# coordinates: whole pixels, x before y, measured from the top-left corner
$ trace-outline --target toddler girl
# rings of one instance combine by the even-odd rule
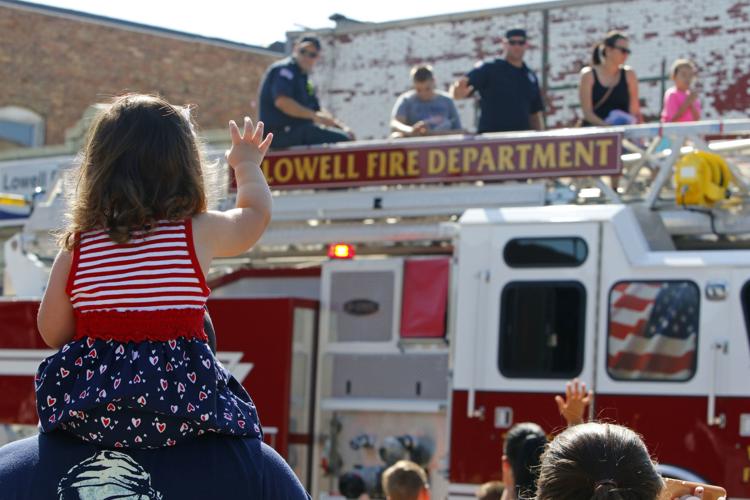
[[[701,105],[696,92],[691,87],[695,79],[696,71],[696,67],[692,61],[685,59],[678,59],[673,63],[671,72],[674,86],[667,90],[664,97],[664,106],[661,115],[661,122],[681,122],[698,121],[701,117]]]
[[[273,138],[270,133],[263,139],[263,123],[254,128],[246,116],[242,133],[233,121],[229,123],[232,145],[226,156],[237,177],[237,207],[225,212],[207,211],[202,158],[188,111],[155,96],[129,95],[117,98],[92,123],[71,201],[70,221],[60,241],[62,248],[56,258],[38,315],[38,328],[46,344],[61,350],[41,363],[36,376],[37,409],[43,433],[60,428],[85,440],[106,446],[144,448],[168,446],[207,432],[262,438],[256,409],[246,391],[217,361],[208,346],[203,321],[205,303],[210,291],[204,279],[212,258],[242,254],[258,240],[270,220],[271,195],[259,165]]]

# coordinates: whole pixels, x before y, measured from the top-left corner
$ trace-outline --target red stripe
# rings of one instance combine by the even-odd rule
[[[646,309],[649,305],[653,304],[653,299],[645,299],[638,297],[634,295],[624,294],[612,305],[612,307],[619,308],[624,308],[634,310],[641,312]]]
[[[102,280],[83,283],[75,286],[85,286],[97,283],[102,283],[106,281],[112,281],[136,279],[145,279],[171,276],[178,277],[192,276],[188,273],[177,273],[149,274],[134,276],[116,278],[111,276],[142,271],[157,271],[160,269],[179,269],[194,270],[193,266],[189,264],[171,264],[162,266],[137,267],[114,271],[107,271],[93,272],[82,275],[76,275],[76,279],[100,278]],[[93,266],[90,270],[95,270],[97,266]]]
[[[159,233],[142,238],[136,238],[140,241],[135,242],[131,241],[127,243],[121,244],[106,239],[89,241],[82,243],[81,248],[82,253],[89,252],[88,246],[89,247],[96,245],[109,244],[94,248],[89,251],[93,252],[106,251],[114,249],[125,248],[134,248],[151,243],[175,241],[185,241],[184,233],[177,231],[167,231]],[[175,235],[170,238],[162,238],[154,239],[153,236],[162,236],[165,235]]]
[[[159,229],[170,228],[177,228],[181,230],[180,226],[185,226],[185,221],[178,221],[176,222],[167,222],[156,225],[149,231],[141,230],[133,231],[130,233],[132,237],[143,235],[155,234],[154,232]],[[103,230],[96,230],[94,231],[88,231],[81,233],[81,238],[85,240],[94,238],[109,234]]]
[[[82,302],[113,300],[138,299],[145,299],[173,295],[177,295],[187,297],[205,298],[204,294],[200,292],[157,292],[141,293],[131,293],[116,295],[103,295],[95,297],[81,297],[71,300],[72,305]],[[179,300],[175,302],[179,303]]]
[[[109,253],[95,255],[92,253],[87,255],[82,253],[80,257],[81,261],[85,260],[89,263],[109,259],[121,259],[113,262],[127,262],[127,260],[121,260],[124,258],[136,256],[145,252],[165,252],[182,251],[189,256],[186,244],[185,246],[172,246],[130,249],[126,252],[114,253]],[[101,262],[93,266],[83,267],[84,270],[92,267],[104,267],[112,264],[108,262]],[[176,255],[171,258],[181,257],[182,256]]]
[[[608,356],[608,368],[617,370],[636,371],[645,371],[668,374],[674,374],[684,370],[692,369],[695,351],[690,351],[679,357],[650,353],[640,355],[627,352],[620,352],[613,356]]]
[[[625,294],[629,285],[630,287],[630,283],[624,282],[623,283],[619,283],[614,286],[612,290]]]
[[[137,312],[140,308],[153,307],[161,307],[168,308],[171,306],[190,306],[195,309],[202,309],[203,302],[198,300],[191,302],[181,300],[179,301],[159,301],[135,303],[123,303],[105,304],[81,306],[75,309],[79,312],[84,314],[88,311],[92,311],[106,309],[129,309]],[[158,311],[141,311],[145,314]],[[173,310],[184,310],[182,309],[170,309]]]
[[[77,276],[86,277],[89,275],[79,275],[78,273],[85,271],[94,270],[98,268],[136,264],[155,264],[153,265],[148,265],[149,269],[153,269],[157,263],[162,261],[177,260],[190,260],[190,257],[186,250],[186,255],[158,256],[153,256],[136,259],[121,261],[105,263],[78,269],[77,272]],[[136,268],[119,271],[106,271],[109,273],[118,272],[129,272],[137,270]],[[162,264],[163,267],[168,268],[172,264]],[[184,266],[188,264],[180,264]]]
[[[635,326],[628,325],[611,321],[609,327],[609,335],[618,339],[625,339],[629,334],[633,334],[641,336],[647,323],[646,318],[638,321]]]
[[[110,253],[113,255],[119,255],[124,252],[113,252],[116,250],[124,250],[137,251],[151,245],[160,244],[186,243],[185,238],[166,238],[151,240],[135,243],[130,243],[122,245],[110,245],[92,248],[81,248],[81,256],[86,256],[98,254],[105,255]]]
[[[183,275],[184,278],[194,280],[189,282],[181,282],[145,283],[140,284],[136,283],[129,283],[137,280],[128,279],[118,280],[107,282],[100,282],[84,283],[78,287],[74,287],[72,291],[72,295],[83,293],[94,293],[102,291],[122,290],[138,288],[148,288],[182,286],[195,286],[201,289],[200,284],[195,276]],[[154,276],[153,279],[160,279],[167,278],[166,276]],[[114,285],[113,283],[121,283],[126,282],[123,284]],[[175,279],[178,276],[170,276]]]

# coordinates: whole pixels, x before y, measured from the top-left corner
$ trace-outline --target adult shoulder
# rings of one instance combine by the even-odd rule
[[[297,71],[297,65],[293,58],[289,57],[285,58],[275,62],[269,66],[268,71],[270,73],[278,73],[283,70],[289,74],[294,75]]]
[[[623,65],[622,68],[625,72],[626,76],[629,78],[637,78],[635,72],[633,68],[627,65]]]
[[[501,59],[500,59],[486,58],[488,59],[483,59],[475,62],[473,70],[474,69],[481,68],[485,68],[494,64]]]
[[[406,91],[399,95],[398,99],[401,100],[413,99],[415,97],[416,93],[414,89],[411,89]]]
[[[593,82],[594,75],[594,71],[593,67],[589,66],[586,66],[581,69],[580,73],[580,81],[585,83],[589,82]]]

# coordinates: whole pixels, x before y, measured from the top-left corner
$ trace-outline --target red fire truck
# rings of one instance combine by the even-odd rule
[[[690,124],[434,138],[349,144],[272,153],[262,166],[275,192],[273,224],[256,247],[242,258],[216,261],[209,278],[213,291],[209,306],[218,337],[218,356],[256,398],[268,440],[281,451],[316,498],[377,497],[383,466],[406,457],[427,467],[434,498],[469,498],[480,483],[500,477],[503,436],[515,422],[535,421],[552,434],[564,426],[553,399],[573,376],[583,379],[596,391],[589,417],[622,423],[642,434],[664,475],[724,485],[732,498],[750,498],[750,266],[747,170],[750,140],[705,140],[710,134],[750,132],[750,120]],[[53,249],[46,232],[60,223],[62,197],[54,189],[36,205],[24,228],[5,242],[5,298],[0,305],[0,387],[6,397],[0,402],[0,422],[35,424],[32,375],[45,350],[35,328],[35,312]]]

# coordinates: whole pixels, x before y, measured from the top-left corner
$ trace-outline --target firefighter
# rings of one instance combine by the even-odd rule
[[[353,139],[353,135],[347,126],[326,111],[321,109],[315,87],[309,77],[320,56],[321,48],[320,42],[316,37],[305,36],[296,43],[291,56],[275,63],[268,68],[261,84],[259,104],[260,121],[264,122],[267,132],[273,133],[274,137],[272,148],[283,148],[299,145],[309,145],[347,141]]]
[[[528,45],[527,32],[523,29],[512,29],[507,31],[503,40],[505,57],[480,63],[451,86],[450,93],[454,99],[463,99],[471,96],[478,92],[480,99],[480,115],[477,133],[528,130],[544,130],[543,114],[544,108],[537,76],[524,62],[524,55]]]

